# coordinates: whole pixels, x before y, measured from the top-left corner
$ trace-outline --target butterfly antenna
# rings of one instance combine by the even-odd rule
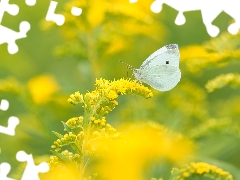
[[[119,59],[120,62],[126,65],[128,69],[133,70],[134,68],[130,65],[120,60]]]

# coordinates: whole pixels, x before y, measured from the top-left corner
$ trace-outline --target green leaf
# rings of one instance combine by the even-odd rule
[[[64,130],[68,132],[68,133],[73,131],[72,130],[64,121],[61,121],[64,127]]]
[[[70,159],[60,153],[59,153],[55,151],[51,150],[52,154],[56,156],[62,161],[66,163],[71,163]]]
[[[57,132],[53,131],[52,131],[54,135],[58,137],[59,139],[63,138],[63,135]]]

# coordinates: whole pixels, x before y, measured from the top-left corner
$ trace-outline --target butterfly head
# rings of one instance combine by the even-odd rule
[[[142,76],[141,71],[140,69],[133,69],[133,74],[136,79],[141,82],[142,82],[142,78],[143,80]]]

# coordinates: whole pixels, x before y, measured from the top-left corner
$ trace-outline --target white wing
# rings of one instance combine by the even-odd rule
[[[170,44],[163,47],[156,51],[152,54],[144,61],[140,67],[140,69],[142,68],[149,67],[157,65],[163,65],[170,64],[168,65],[179,67],[179,60],[180,56],[177,44]]]
[[[170,90],[176,86],[180,80],[181,76],[181,73],[179,68],[175,66],[163,65],[158,65],[156,66],[148,67],[148,68],[140,70],[141,76],[141,81],[146,83],[152,87],[158,90],[162,91],[166,91]]]

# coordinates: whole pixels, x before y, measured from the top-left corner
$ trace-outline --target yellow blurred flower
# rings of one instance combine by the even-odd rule
[[[73,180],[79,179],[77,180],[83,180],[79,174],[78,171],[75,166],[74,166],[70,164],[65,163],[63,167],[63,165],[59,165],[58,168],[51,169],[50,171],[41,175],[41,180]],[[51,157],[50,164],[51,167],[51,162],[53,159],[53,157]],[[56,167],[56,163],[54,166]],[[65,154],[66,156],[66,153]]]
[[[188,46],[181,49],[181,61],[184,62],[185,62],[186,66],[190,72],[194,73],[198,72],[207,67],[214,65],[221,65],[219,64],[225,62],[225,59],[229,56],[228,52],[224,52],[218,53],[214,52],[210,52],[202,46],[196,45],[190,45],[192,46]]]
[[[47,74],[45,75],[40,75],[29,80],[28,85],[27,83],[28,88],[33,100],[36,104],[43,104],[47,102],[51,99],[51,96],[59,90],[59,86],[55,79],[52,75],[47,75]]]
[[[193,144],[189,140],[185,139],[182,135],[175,133],[171,132],[164,127],[157,124],[151,123],[146,123],[142,124],[136,124],[124,127],[123,135],[113,141],[105,139],[101,141],[101,146],[98,147],[95,153],[99,155],[101,159],[99,164],[96,166],[97,171],[105,178],[108,180],[120,180],[124,179],[139,180],[143,179],[143,175],[146,169],[146,165],[151,165],[151,163],[157,162],[163,158],[169,160],[169,162],[176,163],[182,162],[186,160],[186,156],[193,153]],[[96,142],[99,143],[99,140]]]
[[[240,59],[239,36],[240,38],[239,33],[235,35],[232,35],[227,32],[224,32],[226,33],[222,33],[220,36],[211,39],[202,45],[192,45],[185,47],[181,48],[181,61],[185,63],[188,70],[193,73],[200,72],[204,69],[209,67],[212,66],[222,66],[226,65],[231,61],[229,60]]]
[[[229,73],[227,74],[222,74],[211,80],[209,80],[205,86],[208,91],[209,92],[213,92],[214,90],[222,88],[228,85],[232,87],[238,87],[236,86],[240,87],[240,74],[234,73]]]
[[[105,11],[106,5],[106,4],[101,1],[97,0],[90,0],[91,8],[90,7],[87,13],[87,18],[88,22],[91,26],[92,27],[94,28],[100,24],[101,24],[105,17],[106,9]]]

